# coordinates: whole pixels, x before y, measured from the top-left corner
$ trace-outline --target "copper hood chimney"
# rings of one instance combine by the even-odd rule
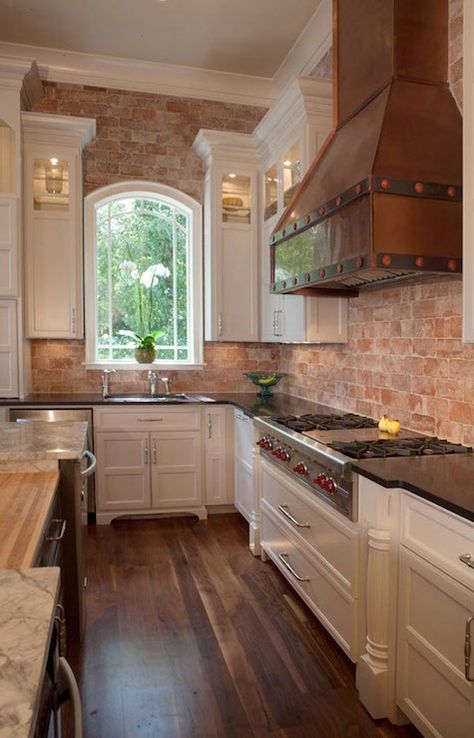
[[[305,294],[354,294],[364,285],[420,274],[461,273],[462,233],[462,118],[448,86],[448,0],[334,0],[334,80],[335,128],[294,195],[271,237],[273,288],[274,292]]]

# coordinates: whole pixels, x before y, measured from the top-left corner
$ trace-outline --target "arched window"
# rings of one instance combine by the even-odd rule
[[[194,367],[202,363],[202,281],[201,206],[189,196],[173,188],[147,182],[128,182],[101,188],[85,198],[86,292],[86,364],[99,368],[104,365],[137,369],[134,357],[135,343],[129,332],[142,336],[159,330],[156,364],[163,367],[170,366]]]

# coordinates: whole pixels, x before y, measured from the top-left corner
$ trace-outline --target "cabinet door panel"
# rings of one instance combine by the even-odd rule
[[[196,506],[202,503],[201,435],[199,432],[179,433],[151,433],[152,479],[152,508],[173,508],[181,506]]]
[[[97,433],[97,450],[98,468],[97,472],[98,488],[98,507],[100,511],[120,509],[126,510],[139,509],[147,509],[150,505],[150,483],[148,437],[148,433]]]
[[[220,505],[232,502],[232,486],[230,480],[229,469],[227,427],[226,419],[227,415],[227,408],[222,406],[208,409],[205,416],[205,505]]]
[[[258,308],[256,292],[257,265],[255,261],[255,234],[250,226],[231,227],[225,224],[222,228],[221,245],[221,316],[222,331],[220,336],[221,340],[232,340],[253,341],[258,340]]]
[[[17,294],[17,255],[16,251],[17,247],[17,203],[16,198],[10,197],[0,196],[0,295],[4,296]]]
[[[18,381],[18,349],[17,306],[16,301],[12,300],[0,300],[0,397],[17,397],[19,388]]]
[[[474,593],[415,554],[408,552],[403,546],[400,567],[399,622],[397,701],[401,708],[424,734],[466,738],[470,737],[474,720],[474,684],[466,680],[464,673],[464,642],[466,622],[474,613]]]

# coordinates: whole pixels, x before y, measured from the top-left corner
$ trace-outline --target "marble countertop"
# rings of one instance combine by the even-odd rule
[[[0,738],[28,738],[33,735],[37,714],[48,653],[60,580],[60,568],[40,568],[34,569],[0,571]]]
[[[59,422],[53,423],[37,421],[26,423],[0,423],[0,463],[52,459],[80,459],[86,446],[87,422]]]

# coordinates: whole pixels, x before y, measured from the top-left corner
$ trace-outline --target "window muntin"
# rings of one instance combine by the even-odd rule
[[[95,192],[86,199],[85,219],[86,227],[86,293],[88,297],[86,329],[86,362],[90,368],[109,364],[133,369],[138,366],[134,359],[135,346],[130,338],[119,334],[119,330],[131,330],[141,334],[163,327],[166,333],[158,340],[156,365],[202,366],[201,206],[186,194],[163,185],[131,182],[112,185]]]

